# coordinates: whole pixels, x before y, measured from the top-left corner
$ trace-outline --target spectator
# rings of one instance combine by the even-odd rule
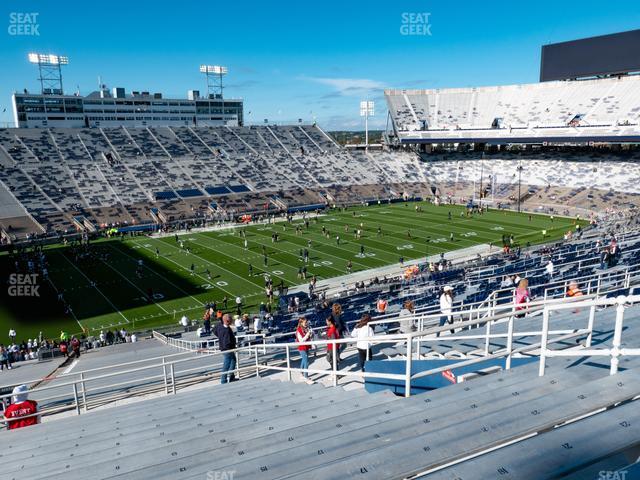
[[[253,324],[253,328],[254,334],[258,334],[261,332],[262,328],[262,320],[260,316],[255,316],[254,319]]]
[[[337,327],[333,317],[329,316],[326,320],[327,330],[326,335],[328,340],[334,340],[340,338],[340,334]],[[329,343],[327,346],[327,350],[326,357],[329,364],[332,369],[333,363],[333,353],[334,345],[336,348],[336,366],[340,363],[339,349],[340,345],[338,344]]]
[[[568,286],[567,293],[567,297],[575,297],[582,296],[583,294],[581,290],[580,290],[576,281],[572,280],[570,282]]]
[[[351,337],[356,338],[357,340],[356,345],[358,352],[358,364],[361,371],[365,371],[365,363],[367,359],[372,359],[373,355],[369,340],[364,340],[364,339],[375,336],[373,330],[369,324],[371,320],[371,316],[366,313],[356,325],[351,333]]]
[[[441,315],[439,323],[440,328],[446,323],[453,324],[453,318],[452,313],[454,296],[453,295],[453,290],[451,286],[445,286],[442,293],[440,297],[440,307]],[[455,333],[454,329],[450,330],[451,334]],[[440,332],[436,335],[439,336]]]
[[[70,342],[71,347],[76,359],[80,357],[80,348],[81,344],[79,340],[74,336],[72,336],[71,343]]]
[[[401,310],[399,314],[400,317],[411,317],[414,313],[414,305],[412,301],[409,300],[405,301]],[[410,333],[413,329],[413,320],[408,319],[406,320],[400,320],[400,333]]]
[[[240,315],[235,315],[233,318],[234,322],[235,332],[241,332],[244,330],[244,326],[241,318]]]
[[[188,332],[189,322],[188,317],[185,315],[183,315],[180,321],[180,323],[182,326],[185,332]]]
[[[517,318],[521,318],[525,316],[526,304],[531,301],[531,296],[530,292],[528,288],[528,279],[521,279],[515,291],[515,297],[516,311],[520,311],[520,313],[516,315]]]
[[[553,278],[554,270],[554,265],[551,259],[550,258],[548,262],[546,265],[545,270],[549,281]]]
[[[511,276],[507,275],[505,275],[501,283],[501,288],[503,289],[512,288],[513,286],[513,280]]]
[[[377,299],[376,306],[376,310],[379,315],[384,315],[386,311],[387,305],[387,300],[381,297]]]
[[[10,354],[6,348],[5,349],[4,345],[0,344],[0,371],[3,371],[5,367],[9,370],[12,369]]]
[[[39,419],[38,416],[31,416],[27,418],[20,418],[27,416],[37,414],[37,402],[28,399],[28,390],[26,385],[15,386],[13,390],[12,404],[5,410],[4,415],[7,420],[12,419],[6,424],[9,430],[21,428],[39,423]]]
[[[221,383],[223,384],[235,381],[235,376],[234,371],[236,367],[236,357],[235,353],[236,343],[235,335],[231,327],[232,317],[228,314],[224,314],[221,322],[217,324],[214,333],[218,340],[218,345],[221,352],[223,352],[223,363],[221,377]]]
[[[313,336],[313,332],[309,327],[308,322],[305,317],[300,317],[296,331],[296,342],[301,343],[306,342],[311,340]],[[308,353],[311,348],[311,345],[298,345],[298,349],[301,359],[300,369],[303,369],[303,377],[306,383],[311,384],[315,383],[310,378],[307,370],[309,367],[309,362]]]
[[[134,333],[132,333],[131,336],[131,343],[136,343],[137,341],[137,335]]]

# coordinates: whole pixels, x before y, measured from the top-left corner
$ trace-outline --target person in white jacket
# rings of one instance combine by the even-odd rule
[[[442,293],[440,297],[440,307],[441,315],[439,323],[439,326],[442,326],[446,323],[453,324],[453,318],[452,314],[453,304],[453,290],[451,286],[445,286]],[[452,328],[451,333],[456,333]],[[439,337],[439,331],[437,335]]]
[[[351,332],[351,337],[358,339],[356,345],[358,352],[358,364],[361,371],[364,371],[364,366],[367,359],[372,359],[373,355],[369,340],[362,340],[374,336],[373,328],[368,324],[371,320],[370,315],[365,314]]]

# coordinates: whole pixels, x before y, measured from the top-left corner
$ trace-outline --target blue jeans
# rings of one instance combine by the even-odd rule
[[[306,350],[301,350],[299,351],[301,359],[300,368],[303,369],[308,369],[309,365],[308,351]],[[303,372],[303,374],[304,378],[308,378],[308,374],[307,372]]]
[[[236,367],[236,361],[235,352],[231,352],[227,353],[223,353],[223,362],[221,379],[221,383],[224,384],[235,380],[235,375],[233,372]],[[230,373],[224,373],[228,371]]]
[[[449,321],[449,317],[446,315],[442,315],[440,318],[438,327],[441,327],[445,325],[445,323],[450,323]],[[436,336],[439,337],[440,333],[439,331]],[[452,335],[453,334],[455,330],[451,330]]]

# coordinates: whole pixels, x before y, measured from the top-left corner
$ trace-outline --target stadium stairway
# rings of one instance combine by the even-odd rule
[[[4,478],[85,478],[90,473],[93,478],[205,478],[211,472],[233,472],[234,478],[375,478],[386,479],[402,477],[465,459],[469,455],[495,448],[628,401],[640,394],[638,358],[623,358],[621,373],[609,377],[607,365],[589,362],[575,366],[575,359],[551,359],[546,376],[537,377],[537,365],[528,365],[408,398],[398,398],[386,391],[375,394],[261,379],[245,380],[90,413],[19,430],[0,433],[4,447],[1,454]],[[597,416],[626,415],[619,406]],[[578,421],[595,421],[596,417]]]

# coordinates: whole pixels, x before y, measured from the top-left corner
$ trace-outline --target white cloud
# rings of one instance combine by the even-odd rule
[[[386,86],[381,82],[370,79],[346,78],[309,77],[300,77],[303,79],[318,83],[332,87],[335,92],[341,96],[357,96],[383,90]]]

